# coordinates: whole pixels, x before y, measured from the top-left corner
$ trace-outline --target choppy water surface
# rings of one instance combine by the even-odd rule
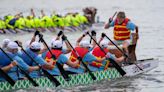
[[[77,86],[72,88],[62,89],[52,89],[46,88],[48,89],[37,88],[25,90],[21,89],[16,91],[18,92],[31,91],[31,92],[36,91],[36,92],[40,91],[55,92],[53,91],[62,92],[117,92],[163,92],[164,88],[164,63],[162,62],[164,59],[164,31],[163,33],[164,25],[163,27],[164,21],[164,8],[163,3],[164,5],[164,0],[0,0],[0,16],[3,16],[7,14],[15,14],[21,11],[25,14],[23,15],[27,15],[29,14],[29,10],[30,8],[34,8],[34,9],[39,16],[39,11],[40,9],[44,9],[48,15],[54,10],[59,13],[61,14],[65,14],[67,12],[81,12],[82,8],[86,7],[87,6],[93,6],[97,8],[98,10],[98,16],[99,14],[101,20],[104,21],[108,20],[108,17],[112,16],[115,11],[123,10],[129,18],[139,26],[139,30],[140,38],[138,42],[137,51],[137,58],[140,59],[148,58],[152,57],[157,58],[162,61],[159,63],[159,67],[151,71],[138,76],[136,76],[132,78],[126,78],[110,81],[110,82],[105,80],[98,83],[93,84],[84,86]],[[5,38],[9,38],[14,40],[18,39],[24,42],[28,40],[32,37],[32,36],[31,32],[30,34],[6,35],[0,35],[0,42],[1,44],[1,40]],[[72,41],[70,42],[75,45],[75,40],[83,33],[81,32],[77,32],[75,33],[67,33],[68,39]],[[50,42],[52,38],[56,36],[56,33],[50,33],[48,32],[44,34],[44,38],[45,38],[47,42]],[[98,36],[99,38],[102,31],[108,34],[112,39],[112,34],[111,29],[107,30],[102,29],[98,31],[97,30]]]

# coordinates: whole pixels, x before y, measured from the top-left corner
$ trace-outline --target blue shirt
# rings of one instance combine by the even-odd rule
[[[45,61],[41,56],[38,56],[39,55],[32,51],[29,48],[25,50],[27,52],[27,54],[22,51],[22,53],[19,53],[19,55],[29,66],[38,66],[38,64],[42,66],[42,65],[48,64]],[[38,70],[38,71],[32,71],[32,72],[30,72],[30,76],[34,78],[37,78],[37,77],[41,76],[41,71]],[[34,61],[28,55],[30,55],[34,59]],[[38,63],[37,65],[36,63]],[[27,55],[27,54],[29,54]],[[35,62],[37,62],[35,63]]]
[[[96,71],[99,69],[96,67],[90,66],[89,64],[93,63],[92,62],[97,60],[95,56],[94,56],[89,52],[83,57],[82,61],[85,63],[88,63],[88,65],[87,65],[90,70],[92,71]],[[69,68],[65,70],[73,72],[78,73],[84,73],[85,72],[85,68],[82,63],[80,63],[80,67],[78,68],[69,67]]]
[[[7,54],[12,58],[12,59],[17,61],[19,67],[20,66],[23,70],[27,71],[29,68],[29,66],[18,56],[16,55],[18,54],[13,54],[8,52]],[[18,80],[18,78],[22,78],[24,76],[20,73],[21,72],[17,70],[19,69],[15,66],[14,67],[10,69],[7,73],[9,76],[15,80]],[[9,61],[11,60],[7,58],[9,57],[5,56],[6,55],[2,52],[0,52],[0,59],[2,60],[4,60],[0,63],[1,67],[9,65],[12,61]],[[4,81],[5,80],[1,75],[0,77],[0,81]]]
[[[28,65],[32,66],[36,66],[37,64],[35,62],[36,60],[36,62],[40,64],[41,65],[47,64],[46,63],[42,57],[40,55],[39,57],[37,53],[36,55],[36,53],[32,51],[28,48],[29,49],[24,50],[27,52],[28,55],[27,56],[26,53],[25,54],[22,50],[22,53],[19,53],[19,55]],[[33,61],[29,56],[28,56],[29,55],[35,60],[35,61]]]
[[[62,54],[58,57],[57,62],[61,64],[66,64],[68,60],[68,58],[63,54]],[[49,73],[53,75],[60,75],[60,72],[56,64],[55,63],[55,67],[51,70],[48,70]]]

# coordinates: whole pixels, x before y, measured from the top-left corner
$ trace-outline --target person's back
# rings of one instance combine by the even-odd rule
[[[7,66],[13,62],[17,62],[20,67],[22,67],[22,69],[27,70],[29,69],[29,66],[25,64],[23,60],[18,56],[17,57],[18,45],[14,42],[10,41],[7,46],[7,50],[6,51],[5,50],[6,54],[5,53],[1,51],[0,52],[0,60],[2,60],[0,64],[2,68],[3,67]],[[19,70],[18,72],[18,67],[14,66],[11,66],[11,67],[7,72],[11,78],[12,77],[14,80],[18,80],[19,78],[23,78],[22,74],[21,74]],[[15,61],[10,61],[10,59],[5,55],[7,54],[10,58],[11,58]],[[2,78],[1,78],[2,80],[4,79]]]
[[[46,62],[54,66],[55,67],[51,70],[47,70],[53,75],[60,75],[60,71],[57,66],[56,64],[57,62],[62,65],[66,64],[71,67],[76,67],[77,66],[77,62],[72,63],[72,61],[71,63],[69,59],[68,61],[68,58],[64,55],[70,52],[69,48],[71,47],[68,47],[68,44],[65,40],[65,42],[67,49],[63,49],[63,45],[61,41],[57,40],[53,40],[51,44],[51,52],[49,51],[47,52],[45,58]],[[51,53],[52,51],[52,55]],[[60,35],[59,36],[60,38]]]

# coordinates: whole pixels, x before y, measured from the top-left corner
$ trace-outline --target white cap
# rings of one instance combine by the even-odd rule
[[[7,46],[8,48],[13,49],[17,49],[18,47],[17,43],[12,41],[10,41]]]
[[[62,48],[62,46],[63,46],[61,41],[57,40],[55,41],[54,39],[51,44],[51,47],[54,48]]]
[[[104,40],[100,42],[100,46],[104,48],[108,47],[108,41]]]
[[[41,46],[39,42],[32,42],[31,46],[30,47],[31,49],[35,49],[36,50],[41,49]]]
[[[87,41],[81,41],[79,44],[80,46],[85,47],[91,47],[91,44]]]
[[[2,43],[2,45],[6,45],[12,40],[8,39],[4,39]]]

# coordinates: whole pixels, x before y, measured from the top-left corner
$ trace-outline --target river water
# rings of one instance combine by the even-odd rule
[[[23,12],[24,15],[28,15],[31,7],[35,9],[37,15],[39,15],[39,9],[43,9],[48,16],[51,12],[55,10],[58,13],[63,15],[68,12],[82,12],[82,8],[89,6],[93,6],[97,8],[98,10],[97,16],[99,14],[101,22],[102,21],[107,21],[110,16],[112,16],[115,11],[125,11],[127,16],[137,25],[139,26],[139,39],[136,53],[138,59],[152,58],[157,58],[160,60],[159,65],[159,67],[153,70],[143,74],[131,78],[127,78],[111,81],[104,81],[90,85],[82,86],[77,86],[72,88],[60,89],[54,90],[56,89],[41,89],[41,88],[25,90],[21,89],[16,91],[17,92],[22,92],[26,91],[37,92],[41,91],[44,92],[56,92],[54,91],[61,92],[163,92],[164,88],[164,62],[162,62],[164,59],[164,31],[163,33],[164,25],[163,27],[164,21],[164,8],[163,3],[164,5],[164,0],[0,0],[0,17],[1,17],[7,14],[15,14],[19,12]],[[14,35],[10,34],[6,35],[0,35],[0,43],[2,43],[2,39],[7,38],[13,39],[14,40],[18,39],[24,42],[25,42],[31,39],[32,35],[32,33],[25,33],[27,34],[22,34]],[[81,32],[77,32],[73,33],[65,33],[68,37],[72,44],[75,44],[75,40],[83,33]],[[56,33],[52,33],[48,32],[44,33],[44,37],[48,43],[49,42],[50,42],[52,38],[56,36]],[[111,39],[112,37],[112,28],[108,30],[103,30],[105,29],[101,28],[97,31],[98,37],[99,39],[101,32],[104,32],[108,34]],[[88,39],[90,38],[85,38]]]

